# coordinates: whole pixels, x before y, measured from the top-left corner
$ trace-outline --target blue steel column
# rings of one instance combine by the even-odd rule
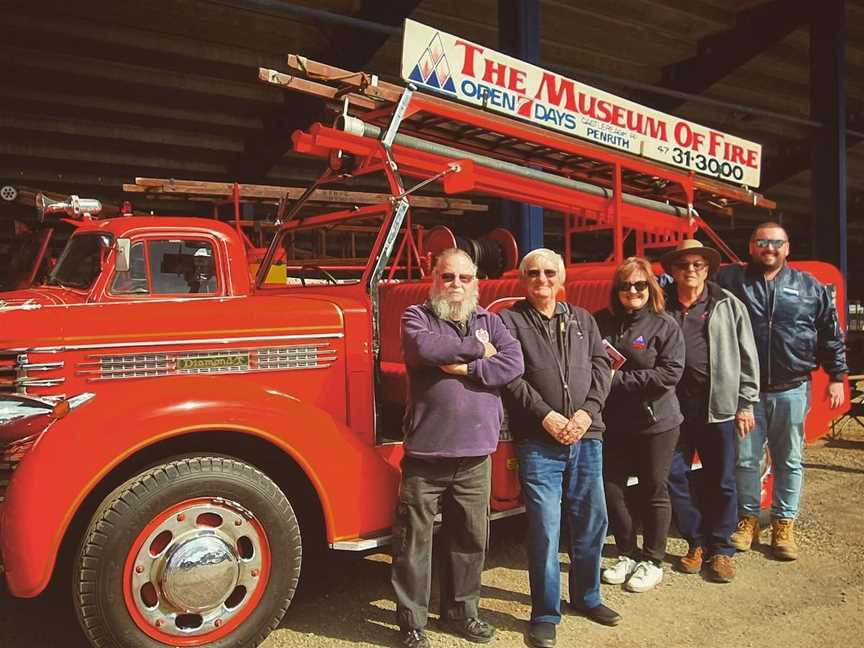
[[[522,60],[537,64],[540,60],[539,9],[539,0],[498,0],[499,49],[503,52]],[[543,246],[543,207],[509,201],[502,201],[502,210],[501,225],[513,231],[516,236],[520,252],[523,255],[529,251]]]
[[[811,118],[822,123],[813,140],[811,180],[812,254],[813,258],[836,264],[846,281],[847,275],[847,173],[845,51],[846,43],[845,0],[824,0],[813,14],[810,32],[810,66]]]

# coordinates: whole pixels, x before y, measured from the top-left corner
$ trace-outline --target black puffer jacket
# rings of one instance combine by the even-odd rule
[[[665,313],[655,313],[649,305],[631,314],[617,314],[604,310],[596,316],[601,335],[627,358],[626,363],[613,375],[612,386],[603,413],[609,435],[624,433],[640,433],[649,434],[667,431],[679,425],[682,419],[675,389],[682,376],[685,363],[685,344],[681,329],[672,317]]]
[[[826,287],[810,274],[785,265],[774,279],[774,298],[771,302],[768,283],[760,269],[751,264],[747,266],[732,265],[723,267],[714,278],[716,282],[737,296],[748,309],[759,356],[761,389],[799,382],[808,378],[811,372],[821,365],[834,381],[842,380],[848,369],[846,362],[844,337],[839,325],[835,304]]]

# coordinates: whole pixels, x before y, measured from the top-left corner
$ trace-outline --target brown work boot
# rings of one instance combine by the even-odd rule
[[[796,560],[798,557],[798,548],[793,534],[794,523],[794,519],[780,519],[776,518],[772,520],[772,539],[771,543],[773,556],[777,559],[782,560]]]
[[[732,581],[735,576],[735,569],[733,559],[727,555],[716,554],[707,561],[709,576],[712,581],[722,583],[727,583]]]
[[[699,573],[702,567],[703,559],[703,551],[702,547],[691,547],[686,555],[678,558],[678,570],[684,573],[694,574]]]
[[[750,516],[744,515],[739,521],[736,529],[731,535],[730,540],[731,544],[739,551],[750,551],[751,545],[759,544],[759,535],[760,531],[758,518],[754,516]]]

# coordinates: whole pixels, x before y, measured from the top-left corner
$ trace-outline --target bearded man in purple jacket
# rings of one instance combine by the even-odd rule
[[[479,619],[479,599],[488,528],[491,475],[491,454],[496,450],[503,414],[500,389],[523,373],[522,350],[498,316],[478,306],[477,267],[466,253],[456,248],[444,251],[437,259],[428,302],[407,308],[402,318],[402,345],[410,386],[404,422],[405,439],[399,500],[394,523],[392,580],[397,604],[397,618],[401,632],[401,645],[407,648],[427,648],[430,644],[424,630],[427,622],[431,583],[433,525],[438,509],[442,512],[440,582],[440,617],[446,629],[476,643],[488,643],[494,636],[495,628]]]

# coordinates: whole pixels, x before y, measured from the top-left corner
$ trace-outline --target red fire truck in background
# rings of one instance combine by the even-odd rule
[[[454,243],[471,251],[488,277],[480,283],[480,303],[496,309],[518,298],[515,243],[500,231],[480,242],[463,239],[444,227],[420,236],[410,210],[414,189],[437,180],[447,193],[472,193],[539,205],[564,214],[565,260],[571,264],[578,237],[598,231],[611,232],[612,248],[608,262],[569,267],[566,299],[594,311],[607,306],[612,268],[621,258],[629,235],[638,254],[673,245],[701,230],[729,253],[698,215],[697,207],[707,204],[773,206],[752,191],[431,95],[291,56],[289,66],[303,71],[307,79],[261,70],[266,80],[343,102],[343,113],[334,127],[318,124],[294,135],[294,150],[329,160],[317,187],[377,173],[385,177],[392,200],[333,213],[309,214],[299,202],[282,223],[260,265],[252,274],[243,240],[235,229],[214,220],[173,217],[96,218],[92,203],[45,284],[0,295],[0,545],[9,592],[18,597],[38,596],[53,577],[73,582],[72,599],[83,629],[93,646],[255,646],[275,627],[291,602],[300,573],[304,546],[363,552],[387,543],[398,486],[406,376],[399,345],[399,321],[404,308],[427,298],[430,257]],[[511,441],[505,430],[493,463],[492,510],[498,517],[522,511]],[[822,397],[826,376],[816,373],[808,436],[824,434],[832,415]],[[796,264],[834,286],[838,303],[843,303],[843,285],[837,270],[824,263]],[[340,244],[337,233],[366,233],[365,243]],[[47,212],[69,208],[45,204]]]

